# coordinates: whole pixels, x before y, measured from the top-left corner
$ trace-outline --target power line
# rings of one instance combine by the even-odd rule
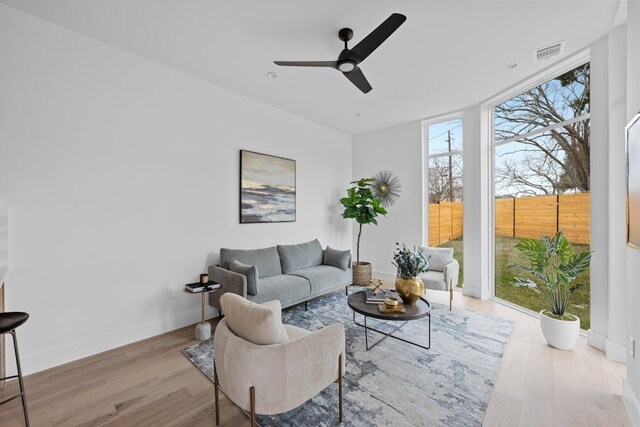
[[[431,140],[439,137],[461,126],[462,126],[463,122],[460,122],[459,124],[439,134],[432,137],[429,137],[429,141],[431,141]]]

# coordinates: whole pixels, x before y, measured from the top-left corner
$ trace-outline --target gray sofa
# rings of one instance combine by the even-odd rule
[[[350,251],[341,251],[328,247],[324,251],[318,239],[309,242],[293,245],[280,245],[273,247],[254,249],[238,249],[220,248],[220,265],[208,267],[209,278],[221,284],[221,289],[208,295],[210,305],[220,310],[219,298],[226,292],[235,293],[257,303],[261,303],[272,300],[279,300],[283,308],[304,302],[350,284],[352,279],[351,260]]]

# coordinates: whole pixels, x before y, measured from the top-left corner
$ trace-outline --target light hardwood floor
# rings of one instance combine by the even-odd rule
[[[31,375],[25,378],[31,425],[38,426],[215,426],[213,384],[181,354],[181,349],[196,342],[191,326]],[[454,306],[501,316],[514,320],[514,329],[499,372],[484,422],[484,426],[632,426],[621,398],[622,381],[626,372],[625,365],[608,361],[603,353],[588,346],[582,336],[575,351],[558,351],[547,346],[540,332],[537,319],[492,301],[480,301],[455,293]],[[221,426],[249,426],[248,421],[242,412],[221,394]],[[0,426],[22,426],[21,404],[17,401],[0,408]],[[448,304],[448,293],[428,291],[428,299]],[[16,384],[8,384],[0,394],[0,401],[16,390]]]

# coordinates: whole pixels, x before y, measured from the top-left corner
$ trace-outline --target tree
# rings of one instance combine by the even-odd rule
[[[462,159],[460,155],[437,157],[429,159],[428,173],[429,203],[438,203],[441,201],[462,201],[463,192]],[[451,160],[451,176],[449,165]]]
[[[553,126],[590,113],[590,67],[587,63],[517,96],[495,107],[495,140],[499,141],[523,135],[527,135],[511,144],[498,155],[508,157],[497,168],[497,181],[511,192],[530,194],[557,194],[573,189],[583,192],[588,192],[590,188],[590,122],[589,118],[558,126]],[[547,131],[534,133],[548,127]]]

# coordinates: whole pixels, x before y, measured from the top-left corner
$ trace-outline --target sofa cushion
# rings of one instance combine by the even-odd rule
[[[283,274],[287,274],[293,271],[312,266],[321,265],[323,261],[323,256],[322,247],[318,239],[311,241],[294,245],[277,245],[277,250],[280,257],[281,269]]]
[[[453,260],[454,248],[428,247],[424,246],[420,246],[420,250],[424,255],[428,262],[428,266],[429,270],[443,271],[445,266],[446,265]]]
[[[306,279],[309,281],[311,288],[311,295],[313,296],[321,294],[325,292],[351,283],[352,277],[352,270],[348,270],[344,271],[336,267],[325,265],[318,265],[295,271],[289,274],[298,276]]]
[[[281,306],[279,301],[270,301],[264,304],[256,304],[238,295],[231,293],[226,293],[220,297],[221,307],[225,314],[226,321],[229,328],[234,334],[242,338],[255,344],[264,345],[277,344],[287,342],[288,338],[286,330],[281,320]]]
[[[327,246],[324,255],[323,264],[333,266],[339,268],[344,271],[348,270],[351,260],[351,254],[350,250],[346,250],[342,251]]]
[[[256,266],[244,264],[234,259],[230,263],[229,270],[238,273],[245,275],[247,279],[247,293],[251,295],[256,295],[258,292],[258,272]]]
[[[256,266],[261,278],[282,274],[278,252],[275,247],[257,249],[238,249],[220,248],[220,265],[222,268],[229,269],[230,262],[234,259],[244,264]]]
[[[276,299],[280,301],[283,307],[286,307],[303,300],[308,299],[311,293],[311,289],[309,281],[301,277],[290,275],[279,275],[266,278],[260,278],[260,291],[256,296],[248,295],[249,300],[259,303]]]

